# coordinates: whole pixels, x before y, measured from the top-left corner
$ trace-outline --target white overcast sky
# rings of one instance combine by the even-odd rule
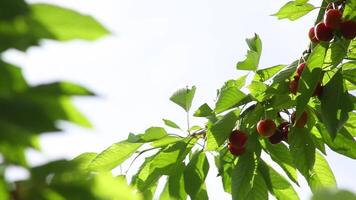
[[[153,125],[162,126],[162,118],[168,118],[185,127],[185,116],[184,111],[168,100],[170,95],[177,89],[189,85],[197,85],[197,90],[192,111],[205,102],[213,105],[216,91],[226,80],[234,78],[244,73],[235,69],[236,62],[244,58],[247,49],[245,38],[252,37],[254,33],[259,33],[263,43],[263,49],[260,67],[268,67],[279,64],[288,64],[299,57],[308,44],[307,33],[317,15],[316,11],[296,22],[280,21],[270,15],[275,12],[287,1],[275,0],[250,0],[246,1],[226,0],[222,1],[206,0],[89,0],[52,0],[44,1],[32,0],[28,2],[49,2],[75,9],[92,15],[112,31],[112,35],[94,43],[78,41],[61,43],[46,40],[41,47],[31,48],[26,54],[15,51],[8,52],[5,56],[6,60],[22,66],[29,81],[34,84],[59,80],[67,80],[83,84],[99,94],[100,98],[84,99],[76,99],[76,104],[89,117],[95,127],[92,131],[69,125],[65,125],[67,131],[63,134],[47,135],[42,138],[43,153],[30,152],[31,163],[37,164],[58,158],[71,158],[81,153],[90,151],[99,152],[111,144],[126,138],[129,132],[138,133]],[[327,159],[335,174],[339,186],[356,191],[355,161],[329,151]],[[215,166],[211,162],[211,172],[208,178],[208,192],[211,199],[225,199],[230,197],[222,191],[220,180],[216,178]],[[301,188],[297,189],[302,199],[308,199],[310,192],[304,180]],[[319,1],[314,1],[318,7]],[[192,121],[198,123],[203,121]]]

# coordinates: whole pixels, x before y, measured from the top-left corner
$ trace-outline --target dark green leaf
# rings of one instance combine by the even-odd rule
[[[345,190],[341,190],[329,189],[330,190],[324,189],[326,190],[321,190],[316,193],[312,198],[311,200],[356,200],[356,194],[355,194],[350,191]]]
[[[24,0],[1,0],[0,3],[0,20],[12,20],[17,17],[22,15],[22,16],[27,14],[29,10],[28,6]]]
[[[333,40],[335,41],[331,43],[325,57],[325,62],[328,63],[327,65],[331,64],[334,67],[338,66],[347,54],[347,51],[350,41],[342,39],[337,39],[339,40]]]
[[[243,61],[237,63],[236,68],[240,70],[251,70],[255,71],[258,67],[261,54],[262,50],[262,43],[258,35],[256,33],[255,36],[252,38],[246,39],[246,41],[249,47],[249,49],[247,52],[246,59]]]
[[[298,61],[299,63],[298,59],[297,61],[295,61],[286,67],[282,70],[277,73],[273,78],[273,83],[285,82],[285,80],[291,77],[295,72],[298,65]]]
[[[337,133],[343,125],[348,119],[348,112],[353,111],[353,105],[343,84],[343,79],[340,69],[331,79],[325,86],[323,89],[323,93],[321,99],[321,113],[322,119],[332,138],[335,138]]]
[[[184,187],[185,184],[184,179],[183,172],[185,168],[185,166],[183,162],[181,166],[176,168],[176,173],[168,177],[167,180],[164,190],[161,195],[160,198],[162,200],[169,200],[167,199],[177,200],[186,199],[187,195],[185,190]]]
[[[192,199],[196,199],[199,192],[205,181],[205,179],[209,170],[209,164],[204,152],[200,151],[199,152],[195,152],[192,157],[184,172],[184,183],[185,189],[187,193],[190,197]]]

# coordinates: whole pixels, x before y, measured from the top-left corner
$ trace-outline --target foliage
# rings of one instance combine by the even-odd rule
[[[203,126],[189,126],[190,111],[196,90],[195,86],[180,89],[171,96],[170,100],[183,108],[187,115],[188,129],[184,130],[176,123],[168,119],[162,119],[165,125],[177,131],[173,134],[168,132],[162,127],[150,127],[144,133],[130,134],[126,140],[117,142],[100,153],[85,153],[69,161],[61,160],[50,162],[41,166],[29,166],[25,154],[28,149],[40,150],[38,142],[39,136],[45,133],[50,134],[60,131],[58,121],[63,120],[85,127],[91,127],[90,123],[76,108],[71,101],[72,96],[94,96],[93,92],[77,84],[65,82],[57,82],[38,85],[32,85],[28,83],[18,67],[0,60],[0,151],[2,158],[0,174],[0,199],[152,199],[154,195],[162,199],[208,199],[205,180],[212,164],[208,158],[213,157],[225,191],[231,194],[232,199],[244,199],[265,200],[271,195],[280,200],[299,198],[291,183],[299,184],[298,171],[304,178],[315,195],[312,199],[356,199],[353,194],[343,191],[335,193],[325,189],[336,188],[335,178],[325,158],[325,146],[340,154],[352,159],[356,159],[355,124],[355,98],[352,93],[355,88],[355,70],[356,40],[346,40],[337,34],[332,42],[322,42],[310,45],[300,58],[288,65],[282,64],[263,69],[258,66],[262,51],[262,41],[256,33],[252,38],[246,40],[249,48],[245,59],[237,63],[236,69],[249,71],[249,74],[226,82],[219,90],[215,105],[203,104],[194,112],[193,116],[207,119]],[[21,0],[1,0],[0,5],[0,53],[12,48],[22,51],[39,44],[41,40],[46,39],[61,41],[80,39],[92,41],[102,37],[110,32],[93,18],[69,9],[47,4],[28,4]],[[313,10],[320,9],[316,23],[322,20],[327,3],[323,1],[322,6],[318,8],[304,0],[289,1],[274,15],[280,19],[296,20]],[[290,124],[288,139],[273,145],[269,139],[259,136],[256,130],[257,121],[266,117],[277,123],[286,122]],[[240,156],[235,156],[230,153],[228,147],[229,136],[236,128],[249,134],[245,152]],[[111,170],[131,161],[130,166],[134,165],[137,158],[149,151],[153,152],[141,165],[133,177],[114,176]],[[12,166],[19,166],[30,172],[30,178],[12,183],[5,179],[5,169]],[[302,73],[295,94],[289,93],[288,86],[297,68],[302,62],[307,64]],[[355,0],[350,0],[336,4],[344,10],[343,15],[350,19],[356,20]],[[305,127],[299,127],[290,118],[293,111],[297,120],[306,111],[308,118]],[[260,156],[263,152],[270,156],[273,162],[281,167],[283,173],[279,172]],[[166,180],[161,195],[156,192],[158,180]],[[318,84],[322,85],[322,94],[315,96],[314,91]]]

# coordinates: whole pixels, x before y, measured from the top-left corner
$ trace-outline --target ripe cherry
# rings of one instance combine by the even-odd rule
[[[329,28],[334,29],[334,30],[339,28],[342,20],[342,12],[337,9],[331,9],[327,11],[324,18],[325,26]]]
[[[270,142],[270,143],[274,144],[278,144],[279,143],[283,140],[287,140],[288,139],[288,135],[289,129],[288,131],[289,124],[288,122],[284,122],[280,124],[273,135],[272,136],[268,138]]]
[[[290,123],[286,122],[282,122],[278,127],[278,129],[282,134],[283,140],[287,140],[288,138],[289,129]]]
[[[234,130],[230,135],[229,139],[230,145],[231,143],[234,147],[238,148],[242,148],[246,146],[248,138],[247,134],[239,130]]]
[[[304,111],[298,120],[295,123],[295,112],[292,113],[291,118],[293,124],[295,124],[295,127],[299,128],[303,128],[307,122],[308,117],[307,112]]]
[[[315,43],[319,43],[320,41],[316,38],[315,33],[315,28],[313,27],[311,28],[310,29],[308,35],[311,42]]]
[[[315,27],[315,34],[316,38],[320,41],[324,41],[326,42],[330,41],[333,37],[333,29],[326,27],[325,23],[323,22],[318,23]]]
[[[306,65],[305,63],[301,63],[297,68],[296,70],[297,76],[299,76],[300,77]]]
[[[234,146],[230,143],[228,143],[228,148],[231,154],[232,154],[236,156],[238,156],[242,155],[245,151],[245,147],[241,148],[238,148]]]
[[[347,20],[347,21],[342,22],[340,26],[340,30],[344,38],[351,40],[352,39],[356,37],[356,22],[351,20]]]
[[[273,120],[269,119],[264,119],[266,120],[260,120],[257,124],[257,131],[261,136],[265,137],[269,137],[273,135],[275,133],[276,129],[276,125]]]
[[[296,94],[298,89],[299,78],[301,77],[298,76],[294,76],[294,80],[290,81],[289,86],[289,90],[292,94]]]

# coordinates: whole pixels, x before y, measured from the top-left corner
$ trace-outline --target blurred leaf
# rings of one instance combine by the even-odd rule
[[[0,199],[6,200],[10,199],[9,189],[7,184],[3,176],[2,178],[1,176],[0,181]]]
[[[13,95],[14,95],[14,93],[20,92],[25,90],[29,87],[23,76],[21,68],[12,65],[4,62],[0,59],[0,97],[9,97]]]
[[[336,188],[336,180],[334,175],[328,163],[319,152],[316,152],[315,157],[315,162],[313,167],[310,173],[310,177],[308,181],[310,187],[313,192],[313,193],[324,188]]]
[[[90,16],[81,14],[76,11],[58,6],[47,4],[41,3],[36,4],[31,4],[31,17],[36,21],[42,25],[50,32],[53,37],[52,39],[56,39],[62,41],[77,39],[92,40],[96,40],[110,33],[109,31],[93,18]]]
[[[210,108],[208,104],[205,103],[199,107],[198,110],[195,111],[194,116],[197,117],[206,117],[212,114],[213,110]]]
[[[187,86],[187,88],[180,89],[173,94],[169,99],[175,103],[180,106],[187,112],[189,111],[195,94],[196,88],[194,85],[190,90]]]
[[[164,121],[165,125],[166,125],[172,128],[181,129],[176,123],[168,119],[161,119]]]
[[[298,195],[291,184],[280,174],[262,160],[260,160],[259,171],[261,172],[262,176],[264,179],[269,190],[273,196],[274,196],[279,200],[299,200],[299,196]]]
[[[240,112],[239,110],[235,110],[228,113],[219,120],[209,127],[207,131],[207,143],[206,150],[214,150],[216,149],[224,143],[229,136],[231,132],[235,126],[237,120]]]
[[[326,190],[321,190],[314,194],[314,196],[310,199],[313,200],[356,200],[356,194],[353,193],[349,191],[345,190],[325,189]]]
[[[95,171],[107,171],[111,170],[119,165],[131,156],[143,143],[134,143],[126,141],[122,141],[114,144],[96,156],[90,164],[88,169]]]
[[[35,96],[39,95],[40,96],[56,96],[54,97],[61,96],[91,96],[95,94],[82,86],[73,83],[67,82],[53,82],[55,83],[43,84],[29,88],[29,90],[25,93],[28,93]]]
[[[261,54],[262,50],[262,43],[258,35],[256,33],[255,36],[252,38],[246,39],[246,43],[248,44],[249,48],[249,49],[247,52],[246,59],[237,63],[236,68],[240,70],[250,70],[255,71],[258,67]]]
[[[302,17],[307,14],[315,8],[314,6],[305,2],[304,3],[296,1],[290,1],[284,5],[277,13],[273,14],[273,16],[275,16],[279,19],[288,19],[292,21],[293,21]]]
[[[352,104],[346,91],[343,84],[343,79],[340,69],[324,87],[321,99],[321,115],[324,123],[330,134],[332,138],[335,138],[337,133],[343,125],[348,119],[348,113],[354,109]]]
[[[28,6],[24,0],[1,0],[0,3],[0,20],[11,20],[20,15],[24,15],[28,13],[29,9]]]
[[[223,86],[221,90],[214,109],[216,113],[220,113],[225,111],[231,108],[243,100],[246,96],[243,92],[239,90],[239,86],[235,84],[234,85],[235,81],[233,83],[229,82],[226,82],[224,86]]]
[[[204,152],[200,151],[194,153],[190,161],[184,171],[184,183],[185,189],[187,193],[190,197],[192,199],[196,199],[199,192],[205,181],[205,179],[209,170],[209,164]]]

